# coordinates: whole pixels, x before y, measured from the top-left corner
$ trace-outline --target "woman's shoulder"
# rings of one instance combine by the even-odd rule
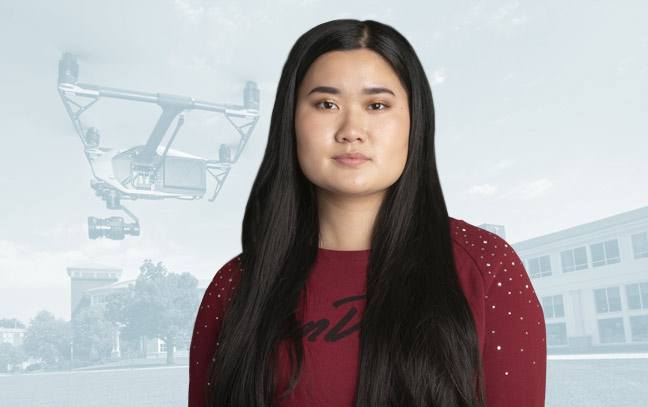
[[[497,234],[478,227],[462,220],[451,218],[451,231],[454,251],[465,258],[465,263],[459,273],[473,310],[482,347],[481,352],[484,365],[484,380],[487,405],[500,406],[544,406],[546,367],[546,329],[542,307],[527,273],[518,255],[508,242]],[[471,291],[474,281],[471,277],[482,274],[483,280],[477,283],[477,287]],[[478,287],[483,282],[483,287]]]
[[[215,274],[209,286],[206,295],[215,295],[225,305],[227,301],[222,300],[231,298],[231,293],[235,288],[238,283],[239,278],[242,268],[241,257],[242,253],[240,253],[227,261]]]
[[[215,274],[212,281],[220,280],[226,278],[234,278],[238,275],[242,268],[241,259],[242,253],[240,253],[235,256],[231,258],[224,264],[220,268]]]
[[[491,280],[501,273],[507,273],[511,270],[523,270],[523,266],[521,261],[512,247],[506,240],[495,233],[471,224],[463,220],[450,217],[451,233],[453,244],[453,249],[458,267],[461,267],[467,264],[471,264],[480,270],[485,282]]]

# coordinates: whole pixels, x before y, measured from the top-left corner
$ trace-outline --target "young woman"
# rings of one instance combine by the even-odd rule
[[[195,323],[190,352],[189,406],[437,406],[544,407],[546,362],[545,324],[541,306],[519,257],[506,241],[494,234],[448,215],[436,166],[434,143],[434,111],[431,90],[422,65],[408,41],[392,27],[377,22],[345,19],[322,23],[302,35],[290,51],[278,84],[266,151],[250,194],[243,221],[242,252],[219,269],[204,295]]]

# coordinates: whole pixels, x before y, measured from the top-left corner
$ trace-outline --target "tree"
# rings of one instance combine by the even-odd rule
[[[75,360],[79,354],[81,359],[89,360],[93,351],[98,352],[100,358],[104,358],[108,355],[109,356],[113,346],[113,339],[116,329],[110,321],[106,318],[104,308],[100,305],[92,305],[83,308],[72,317],[72,327],[74,335],[74,350]]]
[[[72,331],[69,323],[61,319],[56,319],[53,314],[45,310],[41,310],[34,319],[32,319],[23,339],[23,344],[25,352],[29,355],[42,359],[44,365],[54,365],[59,363],[65,358],[69,358],[70,354],[70,345],[72,341]]]
[[[121,290],[110,297],[107,308],[110,319],[117,321],[122,328],[122,334],[126,340],[144,336],[163,339],[167,348],[167,364],[173,364],[173,349],[176,343],[183,340],[193,328],[195,313],[199,303],[197,292],[197,279],[187,272],[181,274],[169,272],[162,262],[154,264],[148,258],[140,268],[140,273],[134,286]]]
[[[15,318],[10,318],[12,319],[6,318],[1,318],[0,321],[0,327],[3,328],[25,328],[24,324],[17,319]]]
[[[8,372],[8,366],[15,366],[21,363],[26,359],[24,354],[19,347],[14,347],[11,343],[7,342],[0,343],[0,373],[4,373]]]

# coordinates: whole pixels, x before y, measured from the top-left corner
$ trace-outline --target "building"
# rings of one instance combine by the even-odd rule
[[[557,353],[601,351],[622,352],[648,350],[648,206],[523,241],[511,245],[522,260],[543,308],[546,322],[548,353]]]
[[[71,318],[78,312],[79,308],[88,305],[83,302],[87,290],[98,287],[107,285],[118,281],[122,273],[122,269],[112,267],[95,263],[88,263],[81,265],[67,267],[67,272],[71,282]]]
[[[71,281],[71,318],[81,309],[86,306],[106,303],[106,298],[110,294],[135,284],[136,280],[118,281],[122,273],[122,269],[94,263],[90,263],[66,268]],[[140,338],[139,351],[148,358],[157,357],[166,357],[167,351],[165,342],[158,338]],[[121,357],[119,332],[113,337],[113,347],[110,357],[117,359]],[[198,280],[198,292],[201,299],[212,279]],[[173,350],[177,357],[189,352],[181,350],[176,352],[176,346]]]
[[[16,347],[20,346],[23,342],[23,338],[26,332],[27,328],[16,328],[0,327],[0,339],[1,337],[0,343],[6,342]]]

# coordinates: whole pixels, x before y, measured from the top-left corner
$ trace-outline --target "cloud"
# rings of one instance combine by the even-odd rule
[[[497,189],[495,186],[488,184],[483,184],[479,185],[473,185],[466,193],[470,195],[490,196],[494,195],[497,191]]]
[[[554,183],[550,180],[546,178],[543,178],[532,181],[525,182],[512,188],[499,196],[497,199],[504,199],[512,201],[524,201],[537,198],[545,194],[554,187]]]
[[[513,3],[505,4],[493,12],[487,17],[487,21],[491,23],[499,24],[504,22],[509,23],[515,19],[515,24],[519,24],[526,16],[515,16],[514,14],[519,6],[518,1]]]
[[[196,3],[188,0],[175,0],[173,4],[174,9],[179,17],[186,23],[191,24],[198,24],[200,17],[204,14],[205,10],[204,6],[192,4],[192,3]]]
[[[631,72],[632,68],[636,67],[635,58],[631,56],[629,57],[624,59],[619,62],[617,66],[617,72],[620,74],[626,74],[630,72]]]
[[[479,3],[474,5],[462,15],[458,22],[452,26],[452,30],[456,32],[461,31],[467,28],[474,30],[480,30],[486,28],[494,29],[498,31],[511,32],[524,25],[532,18],[528,15],[517,12],[519,6],[519,2],[511,2],[498,7],[493,10],[491,5]]]
[[[431,85],[439,85],[443,83],[444,82],[446,78],[445,73],[445,67],[441,67],[441,68],[434,70],[429,80]]]
[[[491,167],[491,173],[496,173],[500,171],[513,165],[514,161],[515,160],[506,159],[502,160],[501,160]]]
[[[65,239],[69,239],[79,235],[87,234],[88,226],[86,222],[79,223],[75,224],[71,224],[60,221],[54,226],[49,228],[43,229],[32,228],[33,235],[48,238]]]

